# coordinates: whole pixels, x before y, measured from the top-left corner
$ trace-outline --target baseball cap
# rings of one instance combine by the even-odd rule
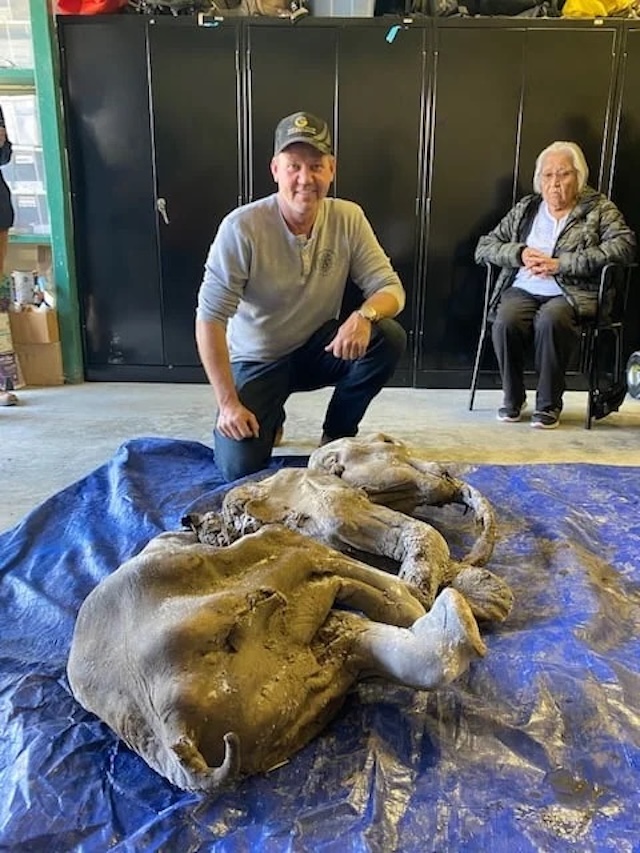
[[[303,142],[311,145],[323,154],[332,155],[332,149],[331,135],[327,123],[313,114],[305,112],[296,112],[282,119],[276,127],[275,138],[274,155],[278,154],[285,148],[294,143]]]

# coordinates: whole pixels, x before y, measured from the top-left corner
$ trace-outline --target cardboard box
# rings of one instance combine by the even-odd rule
[[[22,311],[9,311],[9,317],[14,345],[23,344],[47,344],[59,342],[59,332],[57,312],[52,309],[44,309],[26,305]]]
[[[64,381],[61,347],[59,342],[53,343],[15,344],[15,351],[18,358],[19,367],[26,385],[44,386],[63,385]]]
[[[9,318],[7,312],[0,312],[0,354],[4,354],[13,353],[13,344]]]

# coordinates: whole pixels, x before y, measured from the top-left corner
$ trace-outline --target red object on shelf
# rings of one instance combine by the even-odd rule
[[[114,13],[119,11],[128,4],[128,0],[57,0],[56,7],[57,14],[80,15],[90,15]]]

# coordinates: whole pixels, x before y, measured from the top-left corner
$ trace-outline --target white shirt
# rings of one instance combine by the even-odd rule
[[[527,238],[527,246],[541,251],[551,256],[558,237],[565,226],[569,213],[558,220],[550,214],[547,204],[543,200],[534,219],[530,233]],[[518,287],[534,295],[543,296],[555,296],[564,293],[553,276],[546,276],[534,275],[525,267],[521,267],[518,272],[512,285]]]

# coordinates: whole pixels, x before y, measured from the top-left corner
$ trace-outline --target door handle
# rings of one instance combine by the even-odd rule
[[[166,225],[169,225],[170,223],[167,212],[166,198],[158,197],[156,204],[158,212],[160,213]]]

